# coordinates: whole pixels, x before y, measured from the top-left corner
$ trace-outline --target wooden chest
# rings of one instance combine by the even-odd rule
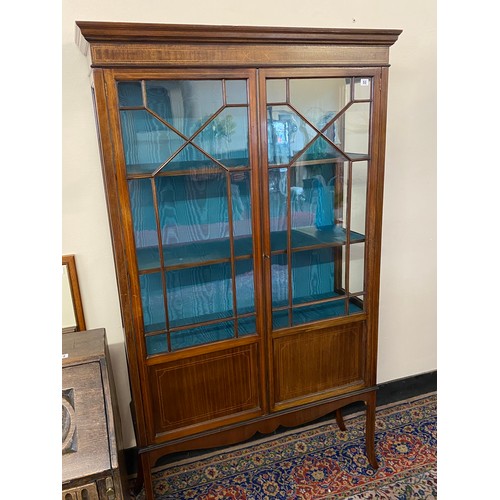
[[[127,499],[128,495],[124,475],[125,471],[121,454],[121,431],[107,344],[104,328],[62,335],[62,500]]]

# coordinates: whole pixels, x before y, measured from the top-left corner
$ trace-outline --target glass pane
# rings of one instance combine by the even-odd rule
[[[158,237],[151,183],[151,179],[140,179],[138,180],[130,180],[128,184],[136,250],[137,260],[139,270],[152,269],[160,266],[159,250],[158,243]]]
[[[152,355],[161,353],[169,351],[168,350],[167,338],[166,334],[159,334],[161,335],[147,336],[146,339],[146,347],[147,355]]]
[[[366,211],[368,172],[368,162],[365,161],[361,162],[354,162],[352,165],[352,191],[351,214],[350,227],[353,232],[363,235],[366,233]]]
[[[164,120],[185,136],[190,137],[223,106],[222,91],[222,80],[180,80],[158,81],[146,81],[147,106]]]
[[[370,102],[353,103],[344,114],[344,132],[345,136],[344,141],[344,151],[351,156],[351,153],[362,154],[368,154],[369,142],[370,110]]]
[[[356,244],[350,245],[349,288],[349,292],[353,294],[365,291],[364,290],[364,281],[365,243],[358,243]]]
[[[183,148],[161,169],[161,173],[166,173],[180,171],[198,170],[209,171],[217,171],[222,172],[223,168],[191,144],[188,144]]]
[[[163,289],[161,275],[160,273],[154,273],[141,275],[139,277],[141,292],[142,305],[144,325],[145,332],[149,332],[154,331],[166,329],[165,316],[165,312],[163,296]]]
[[[286,102],[286,80],[282,79],[269,79],[266,81],[267,103],[282,103]]]
[[[320,129],[340,111],[349,101],[350,97],[346,90],[346,82],[345,78],[314,78],[310,79],[290,79],[290,103],[314,125]]]
[[[309,162],[310,163],[315,161],[332,160],[344,161],[348,158],[340,151],[321,136],[317,137],[297,160],[295,163]]]
[[[288,303],[288,267],[286,254],[281,254],[279,255],[275,255],[271,257],[271,271],[272,293],[272,306],[275,307],[286,306]]]
[[[225,322],[177,331],[171,333],[171,345],[173,351],[189,347],[232,338],[234,337],[234,324],[232,320],[228,322]]]
[[[255,312],[254,299],[254,282],[253,261],[249,259],[240,260],[235,263],[236,277],[236,287],[237,309],[238,314],[243,314]]]
[[[278,169],[269,169],[269,199],[271,242],[271,250],[273,251],[286,249],[287,245],[287,197],[287,168],[282,168]]]
[[[267,110],[268,148],[268,160],[269,164],[287,164],[294,155],[303,149],[316,134],[313,128],[303,120],[289,106],[268,106]]]
[[[246,80],[226,80],[226,100],[227,104],[247,104],[248,101],[247,96],[247,89]]]
[[[298,307],[293,309],[293,325],[295,325],[322,320],[345,315],[345,300],[337,300],[337,301],[310,306]]]
[[[272,316],[272,322],[273,330],[279,329],[281,328],[285,328],[289,326],[289,314],[288,310],[281,310],[279,311],[273,311]]]
[[[183,269],[167,272],[167,287],[168,309],[170,326],[174,327],[213,320],[233,316],[233,297],[231,271],[230,263],[223,263]]]
[[[340,180],[343,165],[332,163],[323,163],[319,164],[300,165],[291,169],[292,189],[291,187],[292,229],[311,227],[322,230],[331,229],[335,222],[335,195],[337,176]]]
[[[310,302],[330,298],[338,294],[334,292],[335,288],[335,270],[334,253],[332,248],[323,248],[305,251],[294,252],[292,256],[293,303],[297,304],[305,302]]]
[[[256,333],[256,319],[254,315],[250,317],[240,318],[238,321],[238,334],[240,337]]]
[[[355,100],[371,99],[371,77],[363,77],[361,78],[355,78],[354,80],[355,84],[354,95]]]
[[[184,144],[185,141],[178,135],[147,111],[143,110],[129,110],[120,112],[121,120],[121,128],[127,173],[152,173]]]
[[[122,107],[143,106],[142,87],[140,82],[121,82],[117,84],[118,90],[119,105]]]
[[[233,228],[235,239],[235,255],[248,255],[252,254],[252,242],[251,238],[252,230],[251,198],[250,187],[250,172],[230,173],[231,185],[232,214],[233,216]]]
[[[249,165],[248,134],[248,112],[246,107],[227,107],[209,123],[193,141],[198,146],[211,156],[219,161],[227,167],[242,167]]]
[[[363,312],[364,306],[364,299],[363,295],[358,297],[351,297],[349,301],[349,314],[354,314]]]
[[[347,178],[347,163],[324,163],[300,165],[291,169],[292,186],[291,191],[292,200],[291,204],[292,212],[292,247],[296,248],[324,244],[342,244],[346,242]],[[364,238],[363,234],[351,233],[351,241],[358,241]]]
[[[166,265],[184,264],[207,261],[230,257],[228,213],[227,204],[227,186],[225,174],[209,174],[156,177],[156,184],[163,244]]]
[[[173,114],[172,110],[172,106],[168,90],[161,84],[164,82],[146,82],[146,107],[168,123],[172,124],[172,118]]]

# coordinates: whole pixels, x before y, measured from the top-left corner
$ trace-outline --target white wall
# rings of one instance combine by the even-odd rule
[[[277,2],[263,0],[241,3],[234,0],[207,0],[194,2],[110,0],[64,0],[62,21],[63,104],[62,219],[62,254],[75,254],[87,328],[106,328],[112,356],[126,446],[135,444],[129,409],[130,396],[116,282],[86,60],[74,43],[74,22],[78,20],[208,24],[372,28],[392,28],[405,30],[391,50],[391,67],[390,74],[381,281],[378,382],[384,382],[434,370],[437,366],[436,353],[436,11],[435,1],[403,2],[399,0],[381,0],[374,2],[359,0],[320,0]]]

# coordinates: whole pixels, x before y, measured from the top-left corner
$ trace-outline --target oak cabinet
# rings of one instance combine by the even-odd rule
[[[389,47],[397,40],[400,30],[306,29],[77,22],[77,42],[90,59],[92,84],[128,358],[138,445],[145,477],[146,493],[151,498],[150,470],[159,457],[169,452],[232,443],[283,425],[297,425],[359,400],[367,404],[367,448],[370,461],[375,467],[374,427],[380,250]]]

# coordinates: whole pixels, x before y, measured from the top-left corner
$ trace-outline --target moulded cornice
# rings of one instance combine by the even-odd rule
[[[296,44],[351,45],[390,46],[395,43],[402,31],[393,29],[370,29],[282,27],[192,25],[142,23],[77,21],[76,40],[82,51],[86,54],[89,43],[112,42],[123,43],[225,43],[238,44],[242,43],[263,44]]]

